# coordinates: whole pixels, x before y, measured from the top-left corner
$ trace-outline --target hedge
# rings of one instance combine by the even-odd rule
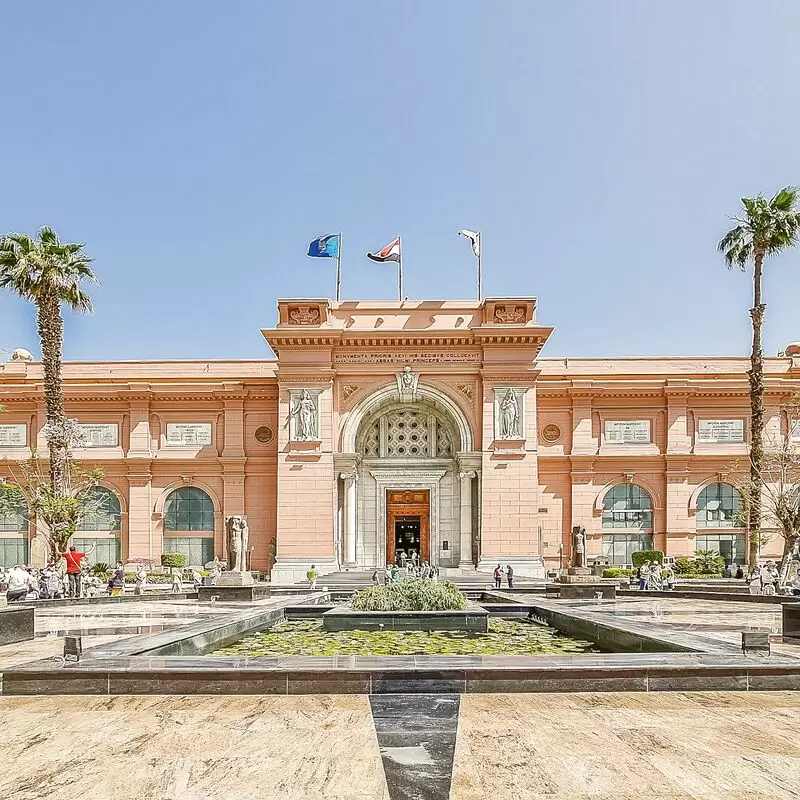
[[[656,562],[662,565],[664,556],[663,551],[651,550],[647,550],[643,551],[636,551],[631,554],[631,558],[634,569],[637,569],[643,565],[645,561]]]
[[[602,577],[605,578],[611,578],[632,577],[634,574],[634,570],[622,568],[607,568],[603,570]]]
[[[188,557],[185,553],[179,552],[171,552],[169,553],[162,553],[160,557],[161,566],[166,567],[170,567],[185,568],[188,564]]]
[[[466,607],[466,598],[452,582],[439,583],[420,579],[403,579],[403,580],[385,585],[372,586],[357,592],[352,601],[352,606],[355,610],[366,611],[432,611],[461,610]]]

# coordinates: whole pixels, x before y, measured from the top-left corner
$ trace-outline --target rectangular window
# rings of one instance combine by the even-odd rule
[[[619,534],[608,534],[604,533],[602,537],[603,554],[611,564],[621,566],[627,564],[632,564],[632,553],[647,550],[653,550],[653,535]]]
[[[7,447],[27,447],[27,424],[22,424],[0,424],[0,448]]]
[[[710,550],[719,553],[727,563],[745,564],[746,534],[732,534],[714,533],[712,534],[697,534],[695,541],[695,551]]]
[[[187,555],[189,566],[202,566],[214,559],[214,541],[213,537],[164,537],[164,552],[181,552]]]
[[[606,420],[604,429],[605,435],[605,443],[610,444],[637,443],[651,443],[650,420]]]
[[[78,429],[81,439],[77,446],[86,448],[103,447],[114,447],[118,446],[118,424],[78,424]]]
[[[103,563],[113,566],[121,559],[121,546],[119,538],[80,538],[74,537],[70,543],[76,547],[78,552],[86,552],[94,544],[94,550],[85,557],[88,564]]]
[[[166,444],[169,446],[206,446],[212,444],[212,436],[211,423],[167,423],[166,428]]]
[[[27,538],[15,537],[8,537],[4,538],[0,538],[0,566],[8,569],[18,564],[24,565],[28,563],[28,543]]]
[[[698,441],[711,443],[734,442],[744,442],[744,423],[743,419],[704,419],[699,421],[698,426]]]

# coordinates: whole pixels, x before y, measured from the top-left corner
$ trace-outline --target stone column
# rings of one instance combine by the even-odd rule
[[[344,480],[344,554],[344,566],[349,569],[357,566],[356,540],[357,532],[357,472],[341,473],[340,477]]]
[[[474,563],[472,559],[473,516],[472,501],[472,480],[477,477],[477,473],[473,470],[459,473],[460,485],[460,548],[459,569],[474,569]]]

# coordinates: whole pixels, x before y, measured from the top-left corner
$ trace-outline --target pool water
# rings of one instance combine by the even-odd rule
[[[554,629],[526,621],[490,619],[488,633],[392,631],[363,631],[325,632],[319,619],[284,622],[270,629],[253,634],[213,652],[214,656],[327,656],[350,655],[378,656],[393,655],[538,655],[600,652],[592,643],[572,638]]]

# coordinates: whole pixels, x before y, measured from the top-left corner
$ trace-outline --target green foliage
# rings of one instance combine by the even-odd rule
[[[461,610],[466,607],[466,598],[452,582],[439,583],[420,579],[405,579],[386,585],[368,587],[360,591],[353,597],[352,606],[355,610],[366,611],[432,611]]]
[[[605,568],[602,574],[602,578],[612,578],[631,577],[635,574],[635,570],[622,568]]]
[[[725,564],[724,559],[718,555],[715,551],[698,551],[694,559],[683,557],[677,558],[674,565],[674,571],[676,575],[685,578],[705,578],[718,577],[722,574]]]
[[[645,551],[639,551],[631,553],[631,558],[634,569],[637,569],[643,565],[645,561],[656,562],[662,565],[664,556],[663,552],[655,550],[647,550]]]
[[[102,578],[107,578],[111,570],[110,565],[106,563],[102,562],[95,562],[89,569],[90,574],[95,575]]]
[[[188,564],[188,557],[185,553],[179,552],[171,552],[169,553],[162,553],[160,557],[161,566],[166,567],[170,567],[185,568]]]

